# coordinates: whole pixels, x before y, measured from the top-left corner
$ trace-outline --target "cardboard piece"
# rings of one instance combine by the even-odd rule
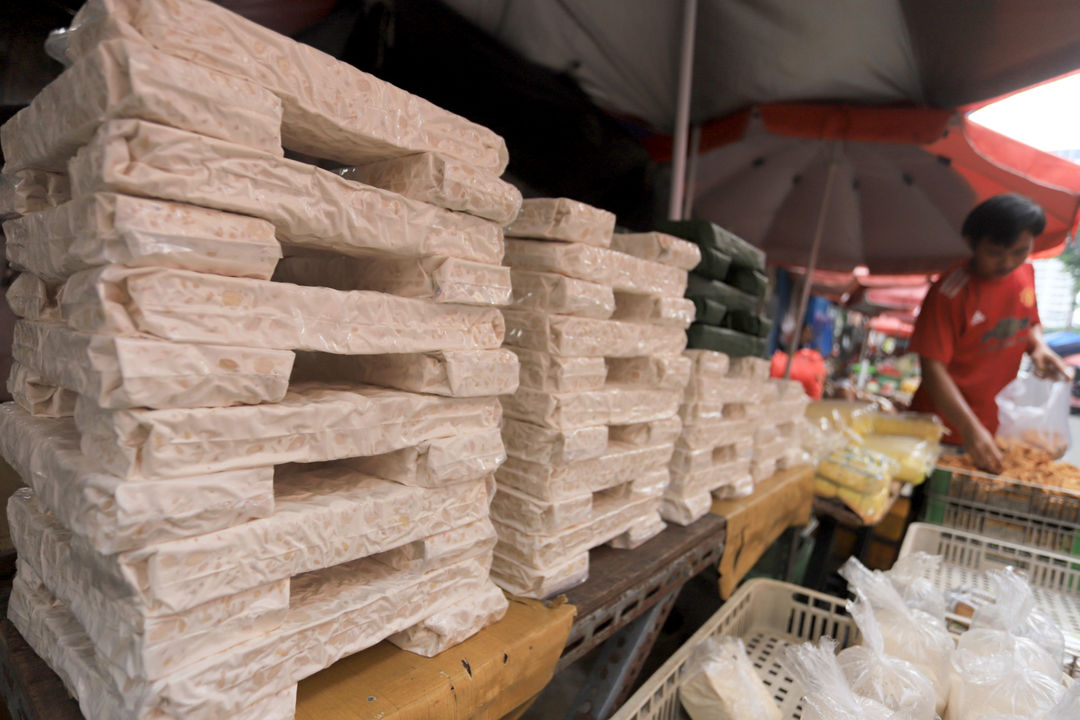
[[[555,273],[520,270],[514,269],[511,274],[513,289],[513,309],[604,319],[610,318],[616,307],[614,292],[609,286],[569,277]]]
[[[660,232],[648,232],[644,233],[617,233],[612,236],[611,249],[619,251],[643,259],[668,265],[689,271],[694,269],[701,261],[701,252],[698,246],[691,242]]]
[[[610,245],[616,219],[613,213],[565,198],[535,198],[524,201],[516,218],[507,229],[507,235],[513,237],[542,239],[584,244],[606,248]]]
[[[565,357],[632,357],[652,355],[672,355],[680,353],[686,346],[687,336],[681,329],[638,323],[507,310],[503,312],[507,328],[506,343],[510,345]]]
[[[681,297],[687,288],[687,271],[641,259],[606,248],[578,243],[553,243],[536,240],[509,238],[506,242],[505,263],[516,269],[556,273],[599,284],[611,286],[616,291],[674,297]]]

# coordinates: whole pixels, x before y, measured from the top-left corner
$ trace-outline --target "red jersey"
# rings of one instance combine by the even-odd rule
[[[1027,348],[1031,328],[1040,323],[1035,295],[1033,266],[1027,262],[1003,278],[987,279],[972,274],[966,261],[942,276],[934,283],[923,302],[909,346],[910,350],[924,357],[942,362],[975,415],[992,434],[998,427],[997,394],[1017,376],[1022,357]],[[938,413],[924,384],[917,392],[912,404],[914,410]],[[950,434],[944,442],[960,444],[963,440],[950,424]]]

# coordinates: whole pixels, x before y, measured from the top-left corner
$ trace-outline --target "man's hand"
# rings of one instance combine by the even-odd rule
[[[1034,367],[1035,375],[1041,378],[1053,380],[1063,380],[1069,378],[1069,368],[1062,359],[1044,342],[1040,342],[1033,347],[1029,354]]]
[[[977,467],[986,472],[994,474],[1001,474],[1003,467],[1003,457],[990,432],[979,422],[975,422],[963,430],[964,448]]]

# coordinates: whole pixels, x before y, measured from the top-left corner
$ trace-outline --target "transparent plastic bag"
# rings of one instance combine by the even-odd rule
[[[1070,380],[1053,381],[1030,375],[1020,375],[1002,390],[997,396],[999,423],[997,435],[1001,439],[1017,441],[1044,450],[1055,459],[1062,458],[1071,442],[1069,427],[1070,397]]]
[[[917,552],[899,558],[890,570],[886,573],[893,585],[900,593],[908,607],[920,610],[944,622],[946,603],[944,594],[926,577],[940,570],[942,559],[941,555],[932,555],[922,552]]]
[[[1062,631],[1055,623],[1035,606],[1034,594],[1025,576],[1010,566],[1001,570],[989,570],[986,574],[995,589],[995,602],[978,608],[972,618],[971,629],[985,628],[1007,632],[1017,637],[1029,639],[1044,650],[1056,668],[1060,669],[1063,661],[1065,643]]]
[[[995,632],[1002,642],[998,646],[1000,651],[993,654],[980,654],[963,646],[954,652],[948,712],[944,720],[979,720],[989,715],[1013,715],[1029,719],[1044,717],[1061,699],[1064,692],[1059,671],[1056,678],[1046,675],[1030,665],[1009,647],[1010,641],[1007,633]],[[987,649],[993,646],[992,638],[987,634],[983,636]]]
[[[781,655],[781,663],[805,689],[801,720],[908,720],[905,716],[896,713],[877,701],[859,696],[852,690],[835,654],[836,642],[831,637],[821,637],[817,645],[809,643],[786,648]]]
[[[840,652],[837,659],[852,689],[856,694],[876,701],[912,720],[933,720],[937,717],[935,705],[935,692],[933,682],[908,661],[887,655],[881,629],[870,603],[862,593],[857,593],[855,601],[847,603],[847,609],[857,624],[862,635],[863,645],[850,647]]]
[[[715,638],[709,637],[697,647],[689,659],[679,691],[679,697],[684,709],[692,720],[781,720],[781,714],[772,697],[746,655],[743,643],[739,638]]]

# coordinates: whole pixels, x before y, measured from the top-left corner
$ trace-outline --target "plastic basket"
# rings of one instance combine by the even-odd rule
[[[1013,566],[1026,572],[1034,593],[1037,606],[1061,627],[1066,643],[1066,672],[1077,677],[1080,666],[1080,561],[1073,557],[975,534],[924,523],[912,523],[907,532],[899,555],[903,557],[919,551],[944,557],[940,567],[929,579],[944,592],[964,585],[992,598],[992,588],[984,574],[985,570]],[[955,622],[966,625],[967,620],[958,616],[949,616]]]
[[[927,501],[923,517],[925,521],[1024,545],[1080,556],[1080,493],[1063,489],[1038,485],[972,471],[936,468],[927,486]]]
[[[744,641],[748,656],[771,691],[784,718],[798,719],[801,715],[802,689],[781,666],[778,659],[781,650],[788,645],[816,640],[823,635],[834,637],[841,648],[858,641],[857,628],[844,609],[847,601],[798,586],[770,579],[755,579],[746,583],[612,716],[611,720],[682,720],[687,718],[678,698],[678,689],[692,649],[708,637],[738,636]]]

